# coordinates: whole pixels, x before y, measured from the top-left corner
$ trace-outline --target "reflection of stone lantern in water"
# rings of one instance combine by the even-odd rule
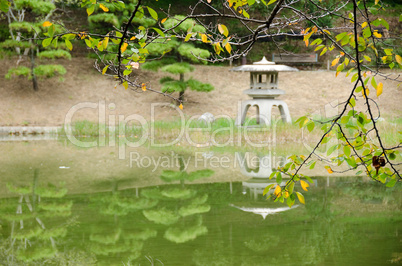
[[[250,89],[243,91],[253,99],[242,101],[240,110],[238,110],[238,115],[236,121],[237,126],[244,125],[248,109],[252,106],[256,106],[257,110],[257,123],[262,125],[271,123],[271,113],[273,106],[277,106],[281,114],[281,117],[284,122],[291,123],[291,117],[287,105],[284,101],[276,99],[275,98],[285,93],[285,91],[278,89],[278,73],[281,72],[298,71],[298,69],[282,65],[277,65],[273,62],[267,61],[265,57],[260,61],[256,62],[252,65],[244,65],[231,69],[231,71],[242,72],[250,72]]]
[[[237,152],[237,155],[242,162],[244,162],[240,164],[241,173],[246,176],[250,177],[250,179],[246,181],[242,182],[243,190],[243,194],[248,194],[256,201],[258,200],[258,196],[263,194],[264,189],[271,184],[276,184],[276,180],[270,180],[269,177],[272,172],[272,158],[270,154],[261,156],[257,156],[258,159],[254,168],[249,166],[245,155]],[[277,207],[271,208],[265,207],[266,203],[265,201],[263,207],[252,204],[254,206],[237,206],[233,204],[229,205],[246,212],[249,212],[260,215],[265,219],[268,215],[290,210],[290,207]],[[282,181],[281,186],[285,185],[286,181]],[[292,207],[294,208],[298,206],[297,205]]]

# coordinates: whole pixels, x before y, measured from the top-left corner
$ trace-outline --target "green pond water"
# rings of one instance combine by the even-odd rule
[[[143,156],[172,158],[171,164],[144,167],[135,163],[130,165],[129,159],[118,160],[113,149],[78,149],[57,142],[53,143],[34,143],[2,144],[0,187],[0,265],[359,265],[395,265],[402,262],[401,228],[402,224],[402,195],[399,184],[391,189],[379,184],[356,177],[316,176],[307,192],[297,189],[305,195],[306,206],[297,202],[290,210],[285,204],[268,201],[262,196],[263,188],[272,181],[262,177],[271,171],[274,165],[282,163],[285,157],[256,154],[254,163],[250,157],[245,164],[224,164],[217,168],[215,164],[193,163],[198,155],[190,152],[172,155],[170,151],[135,150]],[[219,154],[204,150],[199,159],[215,156],[220,158],[227,157],[229,161],[244,158],[244,154]],[[262,160],[268,160],[268,164],[263,164]]]

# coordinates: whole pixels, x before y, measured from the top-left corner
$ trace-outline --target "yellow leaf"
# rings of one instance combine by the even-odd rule
[[[331,66],[334,66],[339,62],[340,58],[336,58],[332,61]]]
[[[308,191],[307,188],[308,186],[309,188],[309,184],[303,180],[300,180],[300,183],[303,190]]]
[[[402,65],[402,57],[399,55],[395,55],[395,58],[398,64]]]
[[[301,193],[297,192],[296,193],[300,203],[305,204],[305,200],[303,195]]]
[[[103,69],[102,71],[102,75],[104,75],[106,72],[109,66],[110,65],[106,65]]]
[[[52,23],[48,21],[46,21],[41,25],[44,27],[48,27],[52,25]]]
[[[375,0],[375,5],[377,5],[379,1],[380,0]]]
[[[285,191],[284,196],[286,198],[290,197],[289,196],[289,192],[287,191]]]
[[[222,24],[218,24],[218,28],[219,32],[227,37],[229,32],[228,31],[227,27],[226,26]]]
[[[336,73],[336,77],[339,75],[340,71],[337,71]]]
[[[147,89],[146,88],[146,84],[144,83],[143,82],[141,86],[142,90],[142,91],[146,91]]]
[[[280,196],[279,195],[281,191],[281,187],[278,185],[277,185],[274,191],[274,195],[276,196]]]
[[[183,105],[181,104],[180,103],[179,107],[182,111],[183,109]]]
[[[208,41],[206,34],[201,34],[201,38],[202,42],[207,43]]]
[[[99,6],[104,12],[108,12],[109,10],[105,5],[101,4]]]
[[[383,85],[380,81],[380,84],[379,82],[376,89],[377,91],[377,97],[378,97],[382,94],[383,90]]]
[[[105,37],[103,43],[103,48],[106,49],[108,45],[109,39],[109,37]]]
[[[211,3],[212,0],[207,0],[208,3]]]
[[[134,36],[129,39],[131,40],[135,40],[137,38]]]
[[[161,24],[162,23],[166,22],[167,18],[165,18],[161,20]]]
[[[383,36],[381,34],[376,31],[374,31],[373,34],[376,38],[380,38]]]
[[[332,174],[333,172],[334,171],[330,168],[332,167],[326,166],[325,167],[325,168],[329,174]]]
[[[363,22],[361,26],[363,28],[364,28],[369,24],[367,22]]]
[[[81,38],[79,39],[83,39],[87,36],[85,32],[81,32],[77,35]]]
[[[307,48],[309,44],[309,40],[307,39],[304,41],[306,46]]]
[[[230,54],[232,49],[230,43],[229,45],[229,41],[225,46],[226,49]]]
[[[128,83],[129,82],[125,81],[123,83],[124,88],[127,90],[128,88]]]
[[[128,44],[127,43],[123,43],[122,47],[121,48],[121,52],[124,52],[127,48]]]
[[[329,35],[331,35],[331,33],[327,30],[324,29],[323,31]]]

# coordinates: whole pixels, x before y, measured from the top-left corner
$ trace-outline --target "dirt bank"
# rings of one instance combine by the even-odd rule
[[[113,115],[122,114],[126,116],[132,114],[139,114],[148,119],[150,117],[151,103],[160,102],[173,102],[167,98],[151,92],[137,93],[126,89],[119,85],[115,90],[115,82],[111,79],[100,75],[93,69],[93,60],[82,58],[74,58],[70,61],[61,61],[68,71],[64,83],[55,78],[40,82],[40,88],[39,92],[34,92],[30,81],[23,78],[16,78],[12,80],[6,80],[4,76],[8,68],[13,65],[15,61],[9,60],[1,60],[0,77],[0,126],[21,125],[44,126],[57,126],[63,124],[66,114],[73,105],[83,102],[92,102],[96,103],[102,100],[108,105],[114,103],[116,107],[112,110],[107,109],[107,115]],[[350,78],[342,74],[335,78],[335,71],[302,71],[295,73],[279,73],[279,88],[286,90],[286,94],[280,97],[288,103],[291,114],[294,119],[309,112],[322,111],[327,104],[345,100],[351,88]],[[215,115],[228,115],[232,117],[236,116],[238,101],[248,97],[241,92],[248,87],[249,79],[249,74],[229,72],[230,67],[214,66],[196,66],[196,70],[185,77],[191,76],[204,82],[208,82],[215,86],[216,90],[209,93],[187,91],[184,112],[187,116],[198,115],[206,112],[210,112]],[[400,104],[402,100],[401,89],[396,82],[384,80],[384,92],[378,100],[382,113],[386,118],[400,116],[401,112]],[[142,78],[153,88],[159,90],[160,86],[158,80],[165,74],[140,71]],[[78,110],[73,119],[83,120],[98,121],[97,110],[87,109]],[[173,108],[165,107],[156,110],[156,119],[165,119],[177,115]]]

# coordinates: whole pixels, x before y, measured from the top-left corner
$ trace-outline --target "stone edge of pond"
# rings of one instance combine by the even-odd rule
[[[55,126],[53,127],[29,126],[0,126],[0,141],[23,140],[40,140],[53,139],[57,138],[58,132],[63,128]]]

